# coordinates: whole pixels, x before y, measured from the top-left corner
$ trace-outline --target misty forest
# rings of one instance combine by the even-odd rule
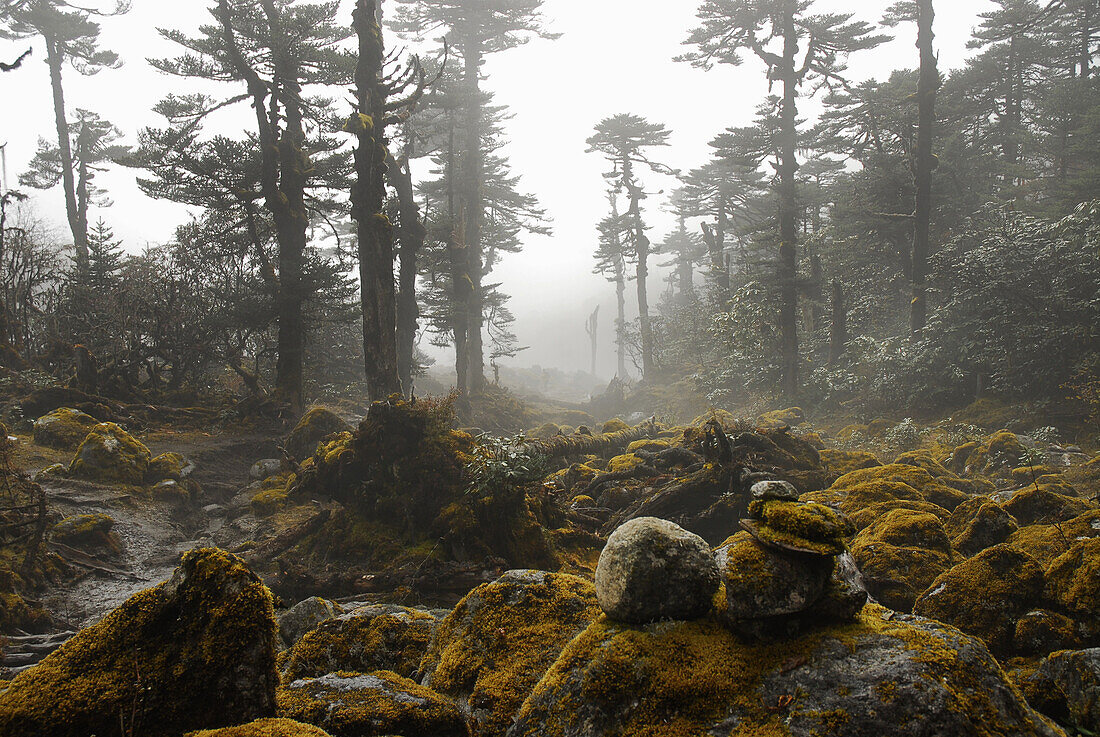
[[[679,4],[614,0],[0,0],[0,737],[1094,737],[1100,734],[1100,0],[693,0]]]

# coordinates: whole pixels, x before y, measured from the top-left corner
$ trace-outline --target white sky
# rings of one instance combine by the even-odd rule
[[[696,1],[658,3],[651,0],[545,0],[544,11],[552,30],[563,34],[556,42],[539,40],[489,59],[486,87],[497,93],[496,102],[509,105],[515,117],[505,124],[511,142],[506,150],[525,191],[534,193],[554,220],[552,237],[528,237],[524,253],[508,256],[488,280],[501,282],[517,318],[515,330],[522,344],[530,346],[514,363],[574,370],[588,368],[590,357],[584,321],[598,303],[601,316],[599,370],[608,377],[614,369],[612,324],[615,310],[613,286],[591,272],[597,222],[606,212],[601,156],[584,153],[585,141],[599,119],[625,111],[641,115],[672,129],[671,146],[660,153],[663,162],[686,171],[706,161],[708,140],[728,126],[747,124],[767,90],[762,68],[749,57],[741,67],[719,66],[708,72],[672,60],[695,21]],[[120,127],[132,143],[140,127],[163,123],[149,108],[167,94],[198,89],[152,70],[145,58],[175,55],[179,49],[159,39],[155,26],[191,30],[209,18],[202,0],[135,0],[128,16],[103,19],[104,44],[120,53],[126,65],[86,79],[67,67],[65,74],[67,107],[92,109]],[[34,152],[38,136],[54,137],[52,103],[42,44],[35,42],[35,53],[23,69],[0,76],[0,144],[7,143],[7,186],[12,186]],[[133,171],[123,169],[103,175],[97,183],[108,190],[115,206],[91,214],[92,222],[101,215],[132,250],[171,239],[176,226],[189,217],[183,207],[145,197],[136,187]],[[978,14],[993,6],[989,0],[957,0],[937,3],[936,44],[942,70],[958,67],[968,54],[965,45]],[[851,58],[850,77],[885,79],[893,69],[916,65],[915,28],[901,27],[893,43]],[[67,234],[62,193],[57,189],[32,194],[37,211],[54,222],[60,238]],[[853,11],[862,19],[875,22],[890,2],[818,0],[818,10]],[[673,225],[658,209],[664,199],[654,194],[647,202],[654,243]],[[0,54],[7,60],[27,46],[26,42],[0,42]],[[669,190],[674,181],[647,176],[648,191]],[[649,283],[651,306],[664,286],[655,273]],[[627,317],[637,316],[632,284],[628,286]],[[348,21],[353,2],[343,0]],[[441,363],[450,364],[451,356],[439,355]]]

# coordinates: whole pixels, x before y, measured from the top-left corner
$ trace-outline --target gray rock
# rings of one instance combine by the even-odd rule
[[[430,735],[434,737],[467,737],[465,719],[451,700],[408,679],[389,672],[382,671],[374,673],[331,673],[319,677],[295,680],[283,689],[279,715],[315,725],[335,734],[368,737],[376,735]]]
[[[851,554],[846,552],[836,558],[832,574],[824,594],[814,607],[815,613],[822,617],[838,621],[851,620],[862,610],[868,599],[868,593],[861,574]]]
[[[719,571],[709,548],[703,539],[671,522],[651,517],[642,517],[628,521],[613,532],[600,556],[595,575],[596,595],[601,608],[609,616],[622,622],[643,623],[666,619],[693,619],[704,615],[711,607],[712,597],[719,587]]]
[[[283,462],[279,459],[270,458],[257,460],[251,467],[249,473],[249,477],[254,481],[262,481],[279,473]]]
[[[754,483],[750,490],[750,493],[753,500],[768,500],[773,499],[787,501],[798,501],[799,497],[799,492],[792,484],[786,481],[776,480],[767,480]]]
[[[801,612],[815,604],[824,593],[832,572],[833,562],[832,558],[781,552],[764,547],[749,535],[741,533],[735,536],[724,552],[718,554],[717,558],[725,563],[721,571],[726,587],[727,608],[726,616],[731,619],[757,619]]]
[[[285,647],[290,648],[305,634],[316,627],[322,621],[338,616],[343,610],[333,602],[316,596],[314,596],[299,602],[277,617],[277,621],[279,634]]]
[[[712,735],[784,733],[825,737],[946,737],[990,737],[1010,734],[1016,737],[1064,737],[1064,733],[1041,718],[1009,683],[1000,667],[980,641],[936,622],[875,608],[866,608],[854,624],[789,641],[784,648],[752,646],[713,622],[664,622],[641,626],[596,624],[577,638],[526,700],[506,737],[598,737],[609,734],[661,733],[654,714],[675,725],[675,734]]]
[[[1071,724],[1093,733],[1100,732],[1100,648],[1056,652],[1046,658],[1024,686],[1025,691],[1030,701],[1036,708],[1062,723]]]

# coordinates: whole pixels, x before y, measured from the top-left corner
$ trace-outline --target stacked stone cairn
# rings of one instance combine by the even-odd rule
[[[760,481],[750,488],[749,519],[740,521],[742,529],[712,552],[704,540],[669,521],[649,517],[630,520],[612,533],[598,563],[595,578],[597,599],[605,614],[618,621],[640,625],[661,620],[701,618],[714,608],[732,631],[750,639],[776,639],[796,636],[812,628],[853,619],[867,602],[867,591],[843,540],[853,532],[850,522],[841,514],[821,504],[798,502],[798,491],[786,481]],[[714,596],[724,582],[724,601]]]

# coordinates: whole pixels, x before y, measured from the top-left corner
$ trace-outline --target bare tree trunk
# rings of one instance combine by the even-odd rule
[[[784,0],[782,14],[783,53],[779,75],[783,85],[782,107],[780,113],[779,207],[780,237],[778,274],[780,291],[781,391],[788,398],[794,399],[799,393],[799,349],[797,329],[797,311],[798,301],[797,268],[798,212],[796,173],[798,166],[796,155],[798,141],[796,123],[797,118],[796,95],[798,82],[795,61],[798,49],[794,18],[798,4],[798,0]]]
[[[590,372],[592,376],[596,376],[598,339],[598,322],[599,306],[597,306],[586,322],[586,331],[590,339],[591,353],[591,370]]]
[[[399,227],[397,232],[399,269],[397,301],[397,359],[399,380],[406,394],[411,393],[413,383],[412,376],[416,335],[418,330],[419,308],[416,297],[416,279],[418,271],[418,257],[424,245],[427,233],[420,216],[419,209],[415,200],[409,163],[409,159],[406,155],[391,169],[390,180],[398,194],[399,216]]]
[[[617,366],[616,377],[620,379],[626,379],[625,314],[625,280],[624,265],[621,259],[616,265],[615,283],[616,287],[617,315],[615,326],[616,332]]]
[[[62,182],[65,198],[67,218],[74,241],[77,272],[85,275],[89,265],[88,242],[86,217],[81,221],[77,200],[73,158],[65,105],[62,77],[63,52],[59,49],[57,39],[46,33],[47,64],[49,68],[53,98],[56,131],[58,136]]]
[[[916,189],[915,201],[911,275],[912,293],[910,308],[910,333],[914,336],[920,333],[926,322],[927,313],[926,284],[927,279],[932,199],[932,175],[935,165],[932,149],[935,119],[935,100],[939,83],[937,63],[933,50],[933,23],[934,15],[933,0],[918,0],[918,37],[917,44],[920,55],[920,66],[918,86],[918,123],[916,159],[914,168]]]
[[[358,0],[352,21],[359,41],[359,56],[355,74],[358,112],[353,128],[359,142],[353,155],[357,179],[353,185],[351,214],[357,223],[359,263],[363,326],[364,363],[369,399],[376,401],[401,392],[398,370],[396,327],[396,302],[393,272],[393,229],[383,210],[387,153],[384,127],[386,92],[380,80],[384,61],[382,32],[378,22],[376,0]]]
[[[476,33],[470,33],[464,54],[468,101],[466,140],[465,241],[468,264],[467,273],[471,282],[468,294],[467,327],[469,387],[471,392],[480,392],[485,386],[483,335],[484,316],[483,273],[483,263],[481,227],[483,204],[482,198],[481,101],[479,78],[482,57]]]
[[[636,263],[636,285],[639,315],[639,327],[641,343],[643,380],[652,380],[654,375],[652,331],[648,306],[647,284],[650,241],[645,234],[640,211],[640,204],[643,194],[642,189],[633,182],[632,163],[628,156],[624,156],[622,161],[623,181],[627,183],[629,202],[628,212],[634,232]]]

